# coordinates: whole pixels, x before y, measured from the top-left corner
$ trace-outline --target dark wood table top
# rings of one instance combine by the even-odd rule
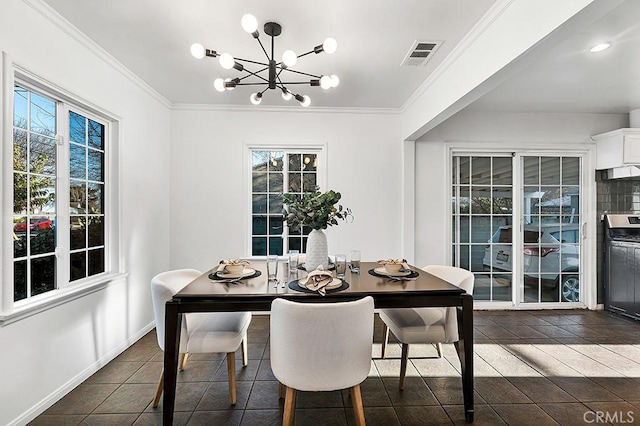
[[[206,272],[188,285],[174,296],[174,301],[216,300],[252,298],[259,297],[267,299],[282,297],[289,299],[317,298],[321,296],[316,293],[311,293],[295,290],[288,287],[287,282],[306,277],[307,273],[300,269],[297,274],[288,274],[286,261],[280,264],[279,278],[287,277],[274,289],[274,282],[267,282],[265,262],[261,261],[252,261],[249,267],[263,272],[259,277],[244,280],[234,283],[217,282],[207,277],[215,268]],[[415,280],[395,281],[389,278],[370,275],[368,271],[380,266],[374,262],[362,262],[359,275],[347,270],[344,280],[350,285],[347,289],[336,292],[330,291],[324,298],[352,299],[369,295],[377,296],[397,294],[405,296],[410,295],[453,296],[462,294],[463,290],[437,277],[415,267],[410,268],[418,273]]]

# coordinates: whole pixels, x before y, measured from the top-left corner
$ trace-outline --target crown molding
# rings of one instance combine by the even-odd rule
[[[411,107],[431,85],[439,79],[441,75],[445,74],[452,65],[470,48],[471,48],[478,38],[504,13],[515,0],[497,0],[491,7],[456,46],[452,51],[436,68],[400,108],[400,111],[404,113],[407,109]]]
[[[208,111],[231,112],[243,112],[247,113],[252,112],[305,113],[340,114],[363,114],[398,115],[402,113],[399,108],[347,108],[325,107],[313,107],[269,106],[237,105],[199,104],[173,103],[171,109],[177,111]]]
[[[24,3],[29,6],[46,19],[99,58],[159,102],[168,108],[171,108],[172,103],[129,69],[62,16],[56,11],[42,0],[23,0]]]

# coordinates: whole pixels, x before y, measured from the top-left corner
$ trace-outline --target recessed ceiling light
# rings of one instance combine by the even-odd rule
[[[594,46],[590,49],[590,52],[594,53],[599,52],[605,50],[610,47],[610,43],[601,43]]]

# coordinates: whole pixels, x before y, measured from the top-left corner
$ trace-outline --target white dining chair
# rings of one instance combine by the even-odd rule
[[[329,391],[350,388],[357,425],[364,425],[365,421],[360,389],[360,385],[366,378],[370,372],[373,334],[374,303],[372,298],[368,296],[356,301],[329,303],[299,303],[277,298],[272,302],[270,329],[271,368],[278,381],[286,387],[284,411],[282,425],[287,426],[292,424],[295,407],[296,390],[303,391]]]
[[[181,355],[179,365],[180,371],[184,370],[187,359],[189,353],[226,353],[229,388],[229,398],[232,405],[236,403],[235,364],[235,353],[238,348],[242,348],[243,367],[248,364],[247,347],[247,330],[251,321],[251,312],[234,312],[232,313],[188,313],[184,314],[181,326],[180,345],[179,351]],[[194,269],[182,269],[164,272],[157,275],[151,280],[151,290],[156,326],[157,339],[161,350],[165,350],[165,304],[179,291],[196,278],[203,274],[199,271]],[[153,402],[153,408],[157,407],[163,389],[164,369],[161,375]]]
[[[453,307],[429,307],[425,308],[402,308],[380,309],[379,315],[383,322],[383,335],[381,357],[384,359],[390,330],[402,345],[399,388],[403,390],[408,358],[409,344],[435,344],[439,359],[442,355],[442,343],[451,343],[459,341],[457,315],[457,309]],[[443,265],[429,265],[421,268],[425,271],[465,290],[468,294],[472,294],[474,285],[474,274],[464,269],[456,267]]]

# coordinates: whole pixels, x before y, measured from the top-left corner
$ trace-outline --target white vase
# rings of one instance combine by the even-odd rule
[[[328,269],[328,250],[327,237],[324,231],[315,229],[310,232],[308,237],[306,251],[305,268],[308,272],[316,269],[319,265],[323,265],[324,269]]]

